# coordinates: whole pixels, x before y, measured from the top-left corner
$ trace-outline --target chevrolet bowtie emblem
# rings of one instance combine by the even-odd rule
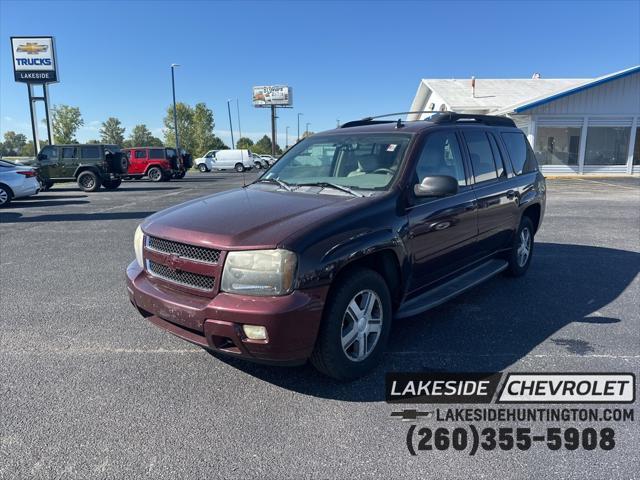
[[[48,45],[41,45],[35,42],[26,42],[28,43],[18,46],[17,51],[23,53],[32,54],[45,53],[48,49]]]
[[[175,270],[177,270],[177,268],[180,262],[180,258],[181,258],[178,254],[172,253],[168,256],[167,260],[168,266]]]

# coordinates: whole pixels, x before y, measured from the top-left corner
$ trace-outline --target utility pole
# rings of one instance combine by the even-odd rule
[[[174,127],[175,131],[176,151],[177,154],[180,155],[180,149],[178,129],[177,118],[176,100],[175,89],[175,82],[174,71],[175,67],[179,67],[179,64],[171,64],[172,87],[173,99],[173,105]]]
[[[285,150],[288,150],[289,146],[288,145],[288,131],[290,127],[288,126],[286,126],[286,141]]]
[[[228,114],[230,127],[231,137],[232,149],[235,149],[236,148],[234,139],[232,121],[230,109],[230,99],[227,100]]]
[[[275,159],[276,153],[276,106],[272,104],[271,107],[271,125],[272,129],[271,133],[272,141],[272,150],[271,154]]]

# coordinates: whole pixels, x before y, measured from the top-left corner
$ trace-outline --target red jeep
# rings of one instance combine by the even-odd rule
[[[172,178],[183,178],[186,172],[183,164],[182,157],[176,154],[176,150],[172,148],[156,147],[136,147],[125,149],[129,157],[128,178],[139,179],[146,175],[152,182],[168,181]]]

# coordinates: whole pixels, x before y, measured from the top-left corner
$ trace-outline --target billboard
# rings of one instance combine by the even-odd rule
[[[288,86],[253,86],[253,103],[254,107],[269,107],[273,105],[278,106],[288,107],[292,106],[292,88]]]
[[[58,81],[57,66],[55,55],[54,39],[50,36],[45,36],[41,37],[11,37],[13,59],[14,77],[16,82],[33,83],[52,83]]]

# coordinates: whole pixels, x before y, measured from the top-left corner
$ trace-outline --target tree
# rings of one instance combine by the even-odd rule
[[[75,136],[80,126],[84,125],[81,113],[78,107],[74,107],[66,105],[55,105],[52,109],[52,120],[53,126],[54,142],[58,144],[64,144],[77,143]]]
[[[193,110],[193,145],[192,150],[186,149],[198,156],[202,155],[212,148],[209,146],[212,144],[214,135],[213,131],[215,124],[212,110],[207,107],[205,103],[197,103]]]
[[[124,137],[125,129],[122,125],[119,119],[114,117],[110,117],[104,122],[103,122],[100,130],[101,142],[109,144],[122,145],[124,141]]]
[[[128,139],[124,142],[124,146],[131,148],[131,147],[148,146],[163,146],[163,142],[159,138],[155,137],[149,129],[143,123],[138,125],[134,126]]]
[[[31,157],[35,156],[34,155],[34,148],[33,141],[30,140],[22,147],[19,153],[20,156]],[[40,148],[42,148],[47,145],[48,145],[48,141],[44,140],[40,140]]]
[[[95,139],[91,139],[85,142],[87,144],[98,144],[103,143],[102,141]],[[106,142],[109,143],[113,143],[111,142]]]
[[[192,153],[194,153],[194,109],[182,102],[178,102],[176,105],[178,131],[180,147]],[[167,107],[167,113],[163,120],[165,128],[164,130],[165,144],[169,146],[176,146],[175,136],[173,110],[173,106]]]
[[[251,149],[252,146],[253,148],[254,143],[250,138],[246,137],[240,137],[236,143],[236,148],[241,149]]]
[[[251,148],[252,152],[260,154],[272,154],[272,142],[270,138],[266,135],[265,135],[259,140]],[[276,144],[276,154],[279,155],[282,153],[282,149]]]
[[[314,135],[314,132],[309,131],[305,131],[305,133],[304,131],[301,137],[303,138],[306,138],[310,136]]]
[[[4,142],[0,142],[0,153],[5,156],[15,156],[19,155],[21,150],[27,143],[27,139],[25,135],[17,133],[14,131],[6,131],[4,134]]]
[[[205,152],[209,150],[225,150],[230,148],[222,141],[222,139],[215,135],[213,135],[209,143]]]

